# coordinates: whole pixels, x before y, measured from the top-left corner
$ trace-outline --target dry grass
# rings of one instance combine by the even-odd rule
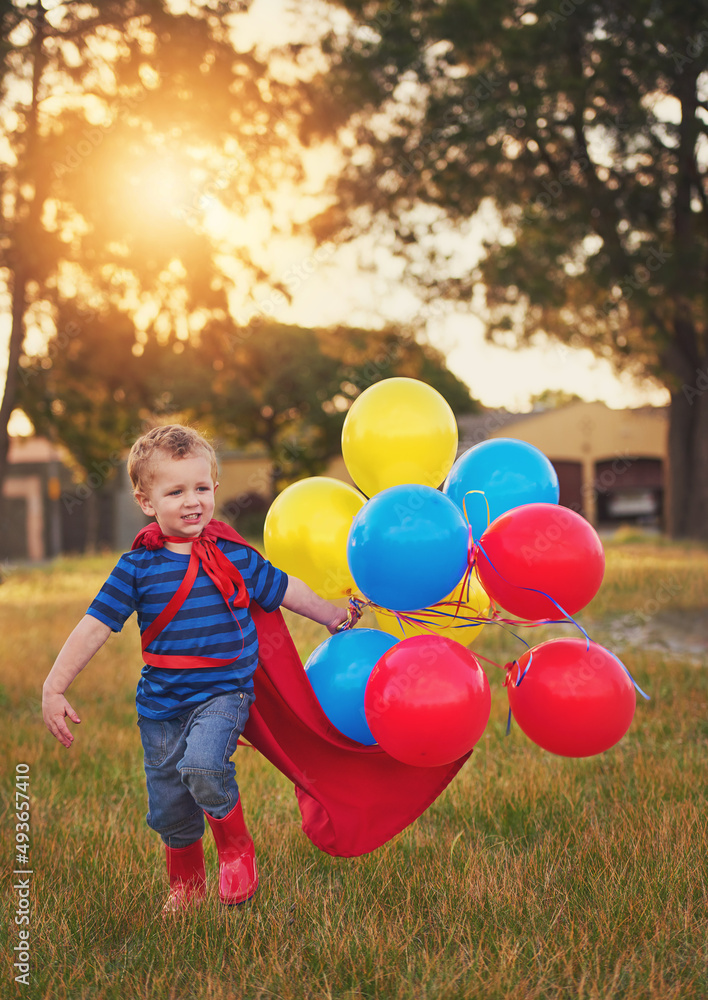
[[[159,840],[144,824],[145,794],[134,704],[140,645],[134,625],[113,638],[76,682],[69,698],[84,719],[70,752],[53,742],[38,716],[40,685],[67,633],[80,617],[112,564],[111,557],[63,561],[44,570],[16,571],[0,589],[2,754],[12,778],[16,762],[29,762],[32,797],[31,985],[25,993],[33,998],[284,998],[350,998],[516,1000],[696,1000],[708,996],[706,790],[708,695],[706,662],[656,650],[626,649],[622,658],[653,700],[639,703],[633,727],[618,747],[594,759],[568,760],[543,753],[515,729],[505,738],[506,706],[502,672],[489,668],[493,692],[492,719],[479,747],[452,785],[418,822],[374,854],[358,859],[334,859],[318,852],[300,832],[295,798],[287,781],[253,752],[238,751],[238,774],[263,876],[255,902],[234,912],[218,906],[214,895],[215,850],[206,836],[210,897],[202,909],[165,927],[158,917],[166,882]],[[692,612],[707,606],[708,558],[705,550],[641,544],[608,547],[607,581],[583,621],[601,633],[609,617],[648,608],[665,580],[674,579],[675,591],[655,613]],[[12,995],[15,894],[7,877],[3,919],[6,995]],[[501,662],[520,651],[514,638],[488,625],[474,648]],[[297,620],[292,627],[303,657],[325,636],[319,628]],[[15,804],[2,819],[3,856],[10,871]]]

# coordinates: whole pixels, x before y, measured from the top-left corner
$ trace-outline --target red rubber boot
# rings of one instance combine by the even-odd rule
[[[161,912],[165,915],[185,910],[193,906],[198,906],[205,894],[205,884],[206,880],[203,847],[201,839],[186,847],[174,849],[165,844],[167,868],[170,885],[170,892]]]
[[[245,902],[254,895],[258,885],[258,875],[254,845],[244,821],[240,795],[237,803],[223,819],[217,819],[205,813],[215,839],[219,860],[219,896],[222,902],[228,905],[236,905]]]

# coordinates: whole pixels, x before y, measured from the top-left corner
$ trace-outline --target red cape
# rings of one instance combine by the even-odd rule
[[[254,747],[294,783],[305,834],[321,850],[333,856],[352,857],[371,852],[395,836],[425,811],[450,782],[471,754],[445,766],[419,768],[398,762],[377,746],[363,746],[340,733],[329,721],[316,698],[281,612],[266,613],[253,601],[249,606],[259,635],[259,664],[254,676],[256,702],[252,705],[244,734]],[[225,538],[255,548],[224,522],[211,521],[205,530],[206,535]],[[155,523],[139,532],[133,547],[153,543],[160,530]]]

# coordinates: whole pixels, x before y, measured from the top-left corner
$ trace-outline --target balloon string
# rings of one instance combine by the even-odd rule
[[[613,651],[608,649],[607,651],[620,665],[629,677],[638,693],[647,701],[652,699],[639,687],[626,666]]]
[[[367,605],[377,612],[393,617],[405,635],[404,625],[420,628],[434,635],[436,628],[462,629],[472,627],[480,627],[489,623],[492,619],[485,615],[464,614],[460,613],[460,601],[444,601],[415,612],[405,612],[387,608],[371,603]],[[455,608],[454,612],[443,611],[445,607]]]
[[[520,685],[522,681],[529,669],[533,660],[533,652],[531,649],[529,652],[529,658],[523,672],[519,675],[520,666],[516,660],[517,673],[516,688]]]
[[[474,543],[471,523],[468,515],[466,501],[468,496],[476,494],[482,495],[485,502],[488,528],[491,522],[491,513],[488,499],[484,490],[467,490],[462,499],[463,514],[469,526],[468,549],[468,566],[462,586],[462,592],[466,585],[469,594],[471,572],[477,561],[477,553],[481,551],[494,571],[507,584],[513,586],[497,569],[479,541]],[[492,600],[492,618],[487,620],[503,625],[523,625],[527,627],[535,627],[539,625],[573,623],[585,637],[587,652],[591,640],[585,629],[548,594],[536,588],[522,587],[518,588],[540,594],[552,602],[564,617],[560,621],[545,619],[530,621],[506,619],[499,616]],[[627,674],[638,693],[647,700],[652,700],[639,686],[626,666],[613,651],[607,650],[617,661]],[[532,651],[523,672],[516,682],[518,687],[531,665],[533,657]],[[529,644],[521,637],[512,632],[512,634],[529,648]],[[507,724],[507,735],[511,724],[511,708]],[[459,608],[462,602],[462,593],[457,607]],[[485,662],[494,663],[494,661],[488,660]]]
[[[488,658],[484,656],[476,650],[472,652],[476,659],[480,659],[485,661],[487,663],[496,667],[500,669],[505,669],[502,665],[496,661]]]
[[[591,639],[584,627],[559,604],[552,596],[540,589],[513,584],[497,569],[480,542],[474,542],[470,524],[468,536],[467,568],[461,584],[459,599],[452,601],[444,600],[416,613],[399,611],[382,607],[371,601],[366,602],[350,597],[350,604],[354,605],[360,618],[364,608],[370,607],[374,611],[394,616],[404,638],[406,634],[404,625],[421,628],[434,635],[436,626],[456,629],[496,624],[508,630],[531,651],[530,643],[511,629],[518,627],[531,628],[556,624],[572,624],[582,633],[586,642],[586,651],[589,650]],[[501,616],[492,599],[490,603],[490,613],[483,615],[461,614],[465,588],[468,602],[472,571],[476,566],[481,551],[493,570],[507,585],[538,594],[550,601],[562,615],[561,619],[547,618],[532,620]],[[515,664],[517,668],[516,687],[520,685],[534,660],[531,652],[522,674],[516,660],[504,666],[475,652],[475,656],[494,666],[507,670],[505,685],[509,682],[511,670]],[[651,700],[638,684],[624,663],[612,651],[608,650],[626,673],[638,693],[647,700]],[[442,609],[447,607],[454,608],[454,614]],[[510,718],[507,724],[507,734],[510,726]],[[452,621],[460,622],[453,626]],[[348,621],[343,627],[350,626]]]
[[[563,618],[549,618],[533,620],[503,617],[492,601],[490,605],[490,614],[459,614],[457,601],[442,601],[416,613],[400,611],[382,606],[370,601],[366,602],[359,599],[354,599],[357,608],[360,612],[365,608],[394,618],[405,638],[405,625],[423,629],[432,634],[436,634],[435,628],[461,629],[496,624],[508,630],[513,637],[530,649],[530,643],[512,629],[520,627],[535,628],[551,625],[574,624],[586,638],[586,650],[590,641],[588,633],[569,615]],[[510,664],[503,665],[485,657],[475,650],[475,656],[501,669],[509,670]],[[519,683],[530,667],[530,660],[519,679]],[[444,611],[445,607],[454,608],[454,612]],[[621,664],[627,672],[626,666]]]
[[[358,602],[360,609],[369,608],[374,612],[393,617],[401,627],[406,624],[424,629],[433,634],[436,628],[460,629],[474,627],[480,627],[490,624],[497,624],[503,627],[517,627],[534,628],[554,624],[568,624],[569,618],[555,619],[551,618],[535,620],[521,619],[510,617],[503,617],[490,600],[490,611],[483,614],[460,614],[460,602],[445,600],[414,612],[409,612],[388,608],[372,602]],[[518,634],[511,632],[513,636],[528,647],[528,643]],[[447,612],[445,608],[455,609]]]
[[[476,552],[481,552],[493,570],[507,585],[516,587],[520,590],[530,591],[541,595],[550,601],[564,616],[563,621],[571,623],[582,633],[586,641],[586,651],[589,650],[591,640],[589,635],[580,623],[572,616],[550,595],[540,589],[513,584],[496,568],[480,542],[475,545]],[[640,694],[647,700],[651,700],[649,696],[640,688],[628,669],[616,655],[608,650],[620,664],[627,674],[636,690]],[[517,681],[517,686],[521,683],[531,664],[532,657],[531,655],[521,677]],[[550,619],[539,620],[534,624],[559,624],[562,622],[554,622]],[[520,622],[516,624],[532,624]]]
[[[489,527],[491,521],[489,501],[484,490],[468,490],[464,495],[462,501],[462,507],[464,516],[471,530],[471,524],[466,507],[466,497],[475,494],[483,495],[486,505],[487,519],[487,527]]]
[[[464,600],[469,601],[469,593],[471,582],[471,576],[476,557],[476,546],[472,527],[467,510],[467,497],[474,494],[478,494],[483,496],[486,505],[487,517],[487,527],[490,523],[490,509],[488,500],[483,490],[467,490],[462,499],[462,509],[464,517],[468,525],[467,566],[463,579],[460,586],[460,594],[457,604],[457,611],[461,608]],[[468,595],[464,599],[465,591]]]
[[[586,650],[589,649],[590,638],[585,629],[549,594],[537,588],[523,586],[511,583],[495,566],[480,542],[476,543],[476,550],[482,553],[495,573],[498,575],[503,582],[520,590],[523,590],[539,594],[551,602],[560,612],[564,621],[569,621],[579,629],[586,639]],[[544,623],[551,623],[551,619],[538,619]]]

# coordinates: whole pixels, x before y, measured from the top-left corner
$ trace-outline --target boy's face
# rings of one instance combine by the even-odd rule
[[[213,482],[210,463],[204,455],[196,455],[180,458],[158,454],[153,462],[151,482],[145,493],[136,493],[142,511],[149,516],[155,516],[163,534],[180,537],[189,540],[196,538],[213,517],[215,506],[215,491],[218,484]]]

